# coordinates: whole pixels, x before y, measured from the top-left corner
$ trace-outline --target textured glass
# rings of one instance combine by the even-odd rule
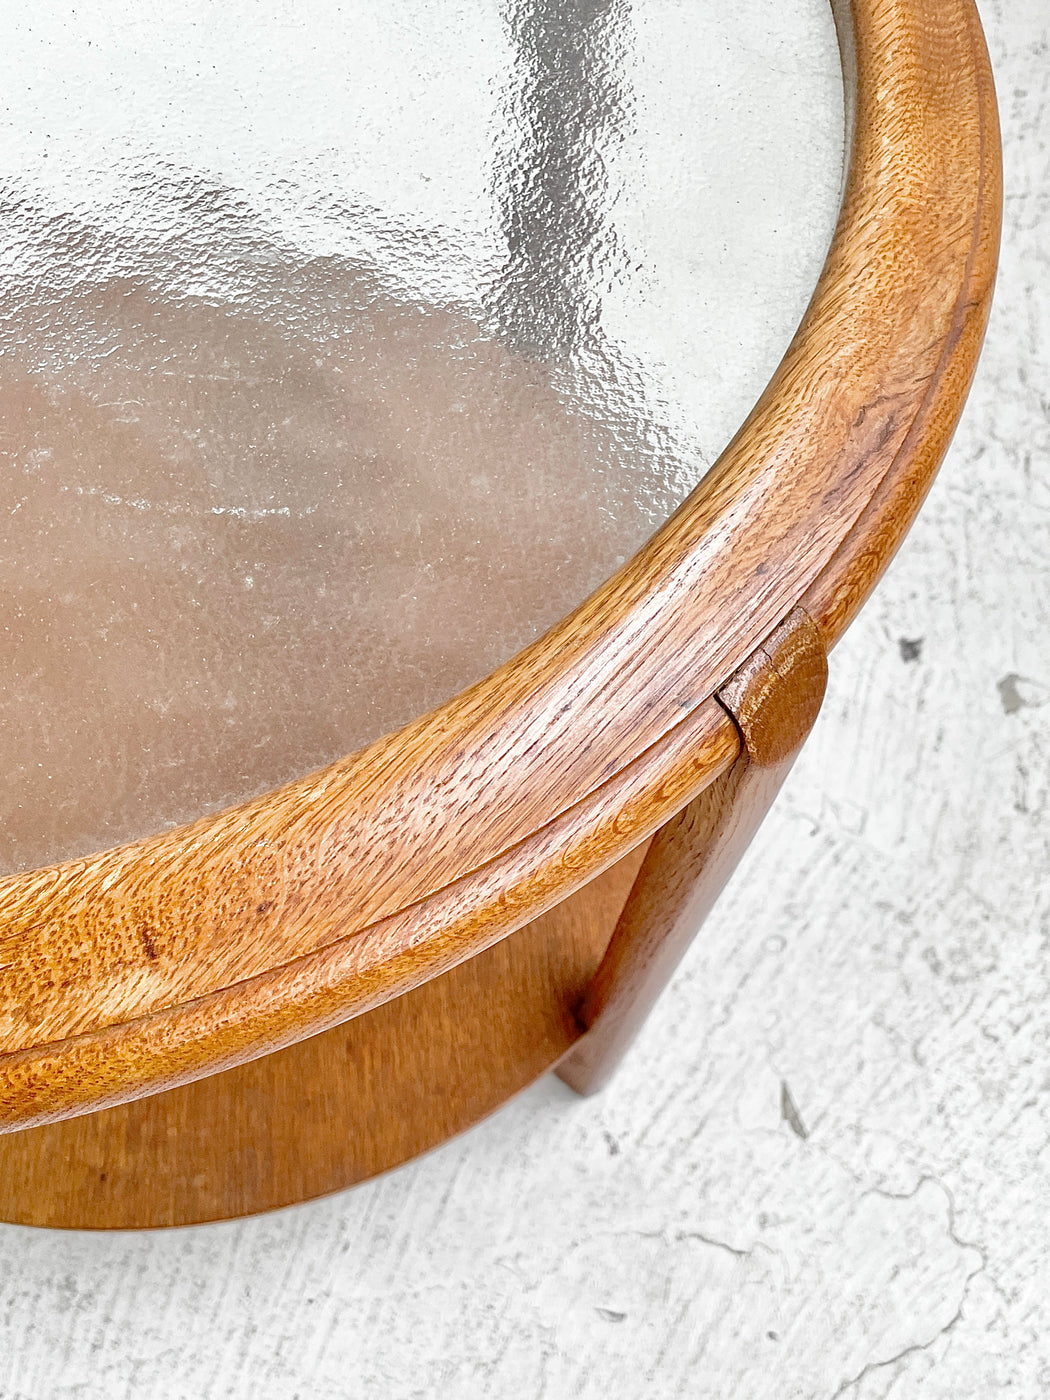
[[[456,693],[562,617],[633,551],[703,475],[756,398],[801,316],[831,233],[841,173],[842,93],[835,37],[825,0],[635,0],[417,0],[413,3],[256,0],[5,1],[0,34],[0,869],[26,868],[156,831],[259,792],[338,757]]]

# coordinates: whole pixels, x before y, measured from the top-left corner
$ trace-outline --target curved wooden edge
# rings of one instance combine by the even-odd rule
[[[0,1114],[9,1126],[82,1111],[122,1098],[215,1071],[355,1014],[477,952],[615,858],[667,816],[664,761],[644,762],[681,731],[683,716],[704,715],[714,692],[801,599],[833,643],[899,542],[940,458],[961,408],[983,332],[994,272],[999,212],[998,140],[990,70],[971,0],[852,0],[857,80],[855,133],[846,195],[833,246],[804,321],[766,392],[712,472],[641,552],[564,622],[464,696],[325,771],[185,829],[0,882]],[[699,725],[697,771],[720,772],[718,728]],[[631,788],[636,817],[620,824],[621,784]],[[554,862],[547,876],[525,851]],[[692,794],[673,782],[679,807]]]
[[[0,1220],[28,1225],[80,1229],[135,1229],[178,1226],[253,1214],[342,1190],[417,1157],[476,1124],[549,1070],[580,1038],[574,1009],[591,982],[644,855],[646,842],[576,894],[470,961],[347,1023],[231,1070],[110,1109],[0,1137]]]
[[[972,69],[941,77],[937,115],[948,121],[957,102],[962,121],[975,109],[974,194],[968,252],[949,325],[940,345],[940,357],[890,471],[879,484],[853,529],[799,601],[819,626],[830,649],[843,635],[899,548],[927,493],[952,438],[973,379],[990,312],[1001,236],[1003,194],[1000,127],[992,71],[976,7],[970,4],[943,8],[939,24],[957,24],[961,39],[972,55]],[[842,37],[869,83],[879,66],[870,31],[862,29],[855,37],[847,0],[832,0]],[[866,154],[858,148],[852,163],[854,171]],[[852,193],[848,191],[842,219],[846,219]],[[873,133],[866,125],[862,137],[870,144]]]
[[[738,733],[725,711],[712,700],[598,793],[482,871],[363,931],[340,938],[299,959],[201,997],[62,1039],[46,1040],[0,1058],[0,1132],[15,1131],[115,1105],[177,1086],[267,1055],[370,1010],[467,960],[564,900],[652,834],[655,829],[734,762],[739,751]]]

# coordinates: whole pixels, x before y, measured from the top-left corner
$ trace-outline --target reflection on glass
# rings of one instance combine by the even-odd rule
[[[753,401],[784,347],[813,285],[833,219],[841,147],[838,63],[823,0],[793,7],[753,0],[729,17],[698,14],[692,0],[453,0],[441,6],[213,0],[159,10],[141,0],[100,0],[72,11],[59,0],[5,6],[0,71],[7,104],[0,137],[0,869],[21,869],[133,838],[242,799],[339,756],[456,693],[560,618],[629,555],[700,477]]]
[[[495,162],[495,184],[506,255],[488,300],[499,336],[517,351],[550,364],[569,364],[601,343],[602,288],[624,270],[623,248],[618,245],[609,197],[613,182],[608,164],[628,119],[624,55],[631,12],[624,0],[523,0],[509,9],[508,20],[517,60],[511,72],[505,105],[506,134],[500,139],[502,157]]]

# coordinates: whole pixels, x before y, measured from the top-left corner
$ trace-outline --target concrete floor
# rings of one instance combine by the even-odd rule
[[[1050,502],[1047,386],[1050,382],[1050,23],[1042,0],[985,0],[981,5],[998,74],[1007,157],[1007,226],[996,314],[968,413],[925,512],[884,584],[835,656],[827,707],[782,799],[618,1080],[597,1100],[579,1101],[555,1080],[544,1081],[484,1126],[428,1158],[351,1194],[255,1221],[158,1235],[92,1236],[0,1229],[0,1397],[4,1400],[262,1400],[447,1397],[451,1400],[630,1400],[642,1396],[762,1400],[962,1400],[1005,1393],[1032,1400],[1050,1390],[1050,1263]]]

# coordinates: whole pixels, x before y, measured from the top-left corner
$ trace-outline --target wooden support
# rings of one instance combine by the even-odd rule
[[[718,692],[718,698],[740,729],[743,747],[735,764],[655,834],[598,971],[578,1013],[586,1032],[558,1067],[558,1075],[579,1093],[593,1093],[607,1082],[640,1028],[759,827],[812,726],[823,698],[827,675],[826,650],[819,630],[805,612],[796,608]]]

